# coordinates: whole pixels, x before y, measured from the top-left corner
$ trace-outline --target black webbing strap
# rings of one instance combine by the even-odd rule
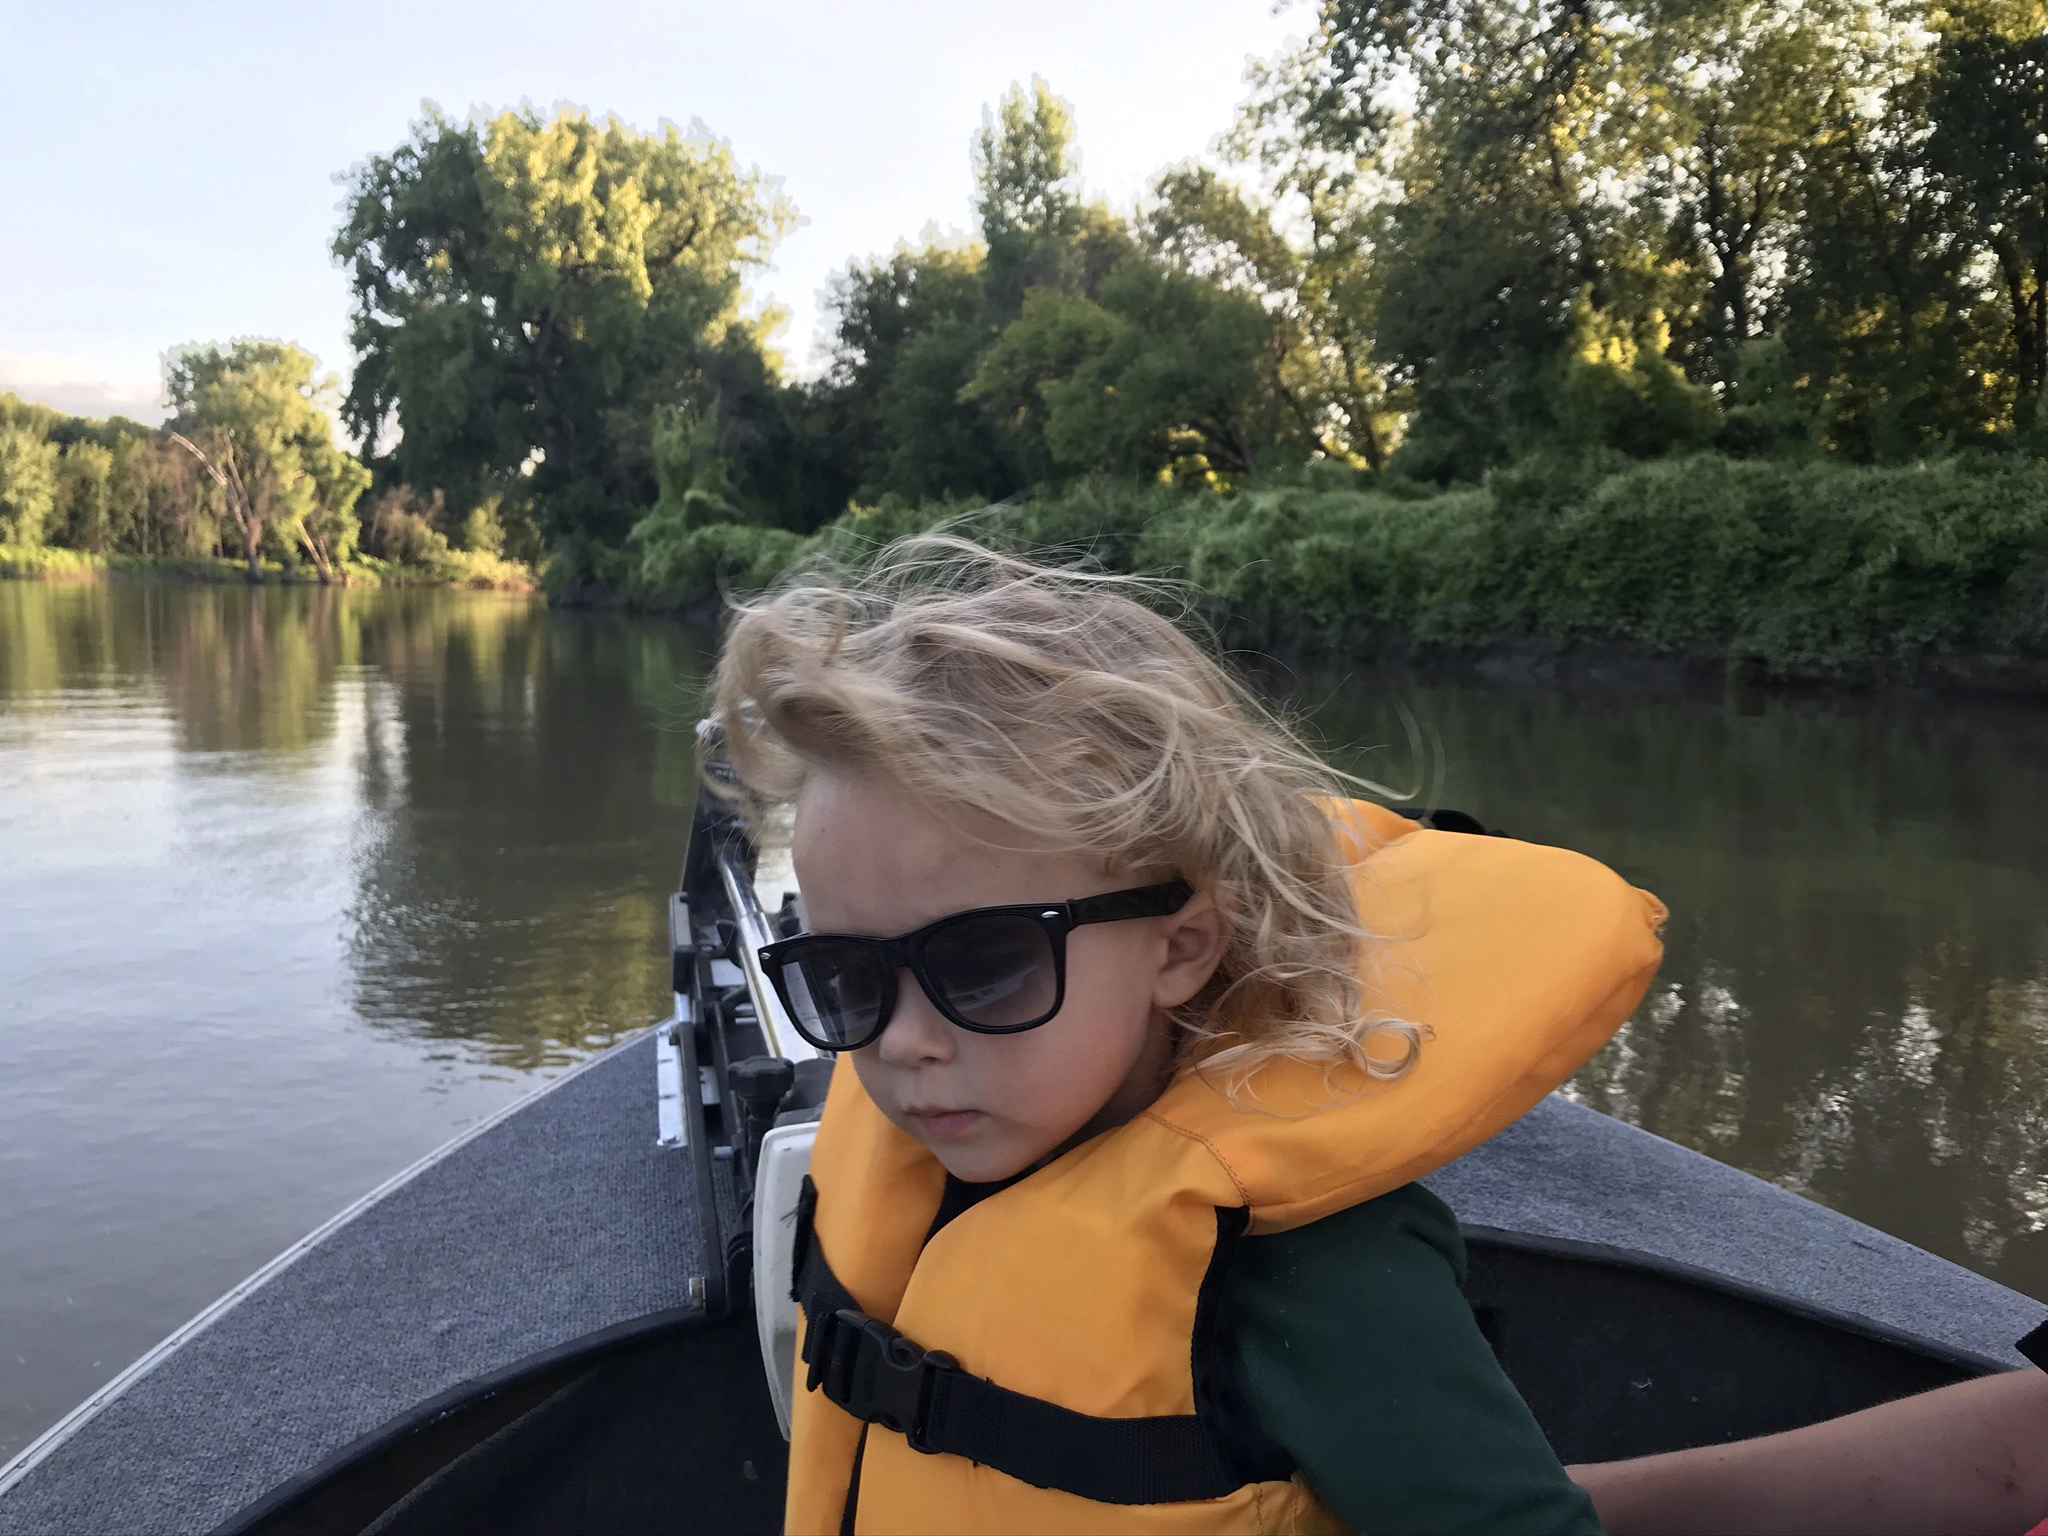
[[[803,1357],[808,1369],[806,1384],[858,1419],[901,1433],[920,1452],[958,1455],[1038,1487],[1062,1491],[1097,1502],[1127,1506],[1220,1499],[1245,1483],[1197,1415],[1114,1418],[1091,1417],[974,1377],[944,1353],[924,1350],[882,1321],[864,1315],[830,1269],[808,1221],[800,1221],[795,1290],[807,1318]]]

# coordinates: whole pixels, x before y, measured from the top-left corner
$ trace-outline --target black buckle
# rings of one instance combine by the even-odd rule
[[[841,1309],[820,1320],[824,1326],[807,1334],[808,1389],[822,1390],[825,1396],[854,1417],[902,1433],[913,1448],[929,1454],[937,1452],[929,1437],[933,1400],[942,1373],[958,1369],[957,1362],[942,1352],[927,1352],[886,1324],[852,1309]]]

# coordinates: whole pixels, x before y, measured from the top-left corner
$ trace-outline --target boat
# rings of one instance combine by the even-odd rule
[[[109,1531],[250,1536],[772,1531],[781,1525],[795,1328],[789,1278],[794,1208],[830,1069],[790,1027],[754,958],[758,947],[801,926],[800,906],[730,813],[701,796],[670,918],[674,1013],[659,1025],[567,1073],[364,1196],[170,1335],[0,1469],[0,1536]],[[1486,1337],[1565,1462],[1609,1460],[1787,1430],[1907,1394],[2026,1364],[2013,1344],[2048,1317],[2048,1306],[1785,1190],[1555,1095],[1521,1121],[1425,1181],[1458,1212],[1471,1255],[1468,1294]],[[1478,835],[1469,816],[1423,813],[1442,830]]]

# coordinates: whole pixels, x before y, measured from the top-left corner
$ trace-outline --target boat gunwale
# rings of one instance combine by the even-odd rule
[[[1498,1247],[1636,1272],[1744,1301],[1977,1374],[2005,1374],[2021,1368],[2009,1362],[1949,1344],[1857,1313],[1650,1251],[1594,1241],[1485,1225],[1460,1223],[1461,1232],[1468,1244]]]

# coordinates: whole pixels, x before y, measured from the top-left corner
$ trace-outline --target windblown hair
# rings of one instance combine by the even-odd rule
[[[1227,922],[1228,941],[1215,978],[1174,1017],[1178,1070],[1220,1071],[1236,1088],[1265,1060],[1294,1055],[1388,1079],[1406,1073],[1419,1052],[1420,1031],[1372,1009],[1361,973],[1375,941],[1359,922],[1348,867],[1326,807],[1363,783],[1328,767],[1156,605],[1184,595],[1173,583],[1032,563],[946,533],[898,540],[857,571],[814,568],[735,612],[715,678],[715,709],[735,782],[711,786],[732,798],[763,842],[786,835],[789,808],[812,772],[875,778],[935,810],[979,813],[1018,830],[1021,844],[1097,855],[1112,873],[1174,873],[1211,895]]]

